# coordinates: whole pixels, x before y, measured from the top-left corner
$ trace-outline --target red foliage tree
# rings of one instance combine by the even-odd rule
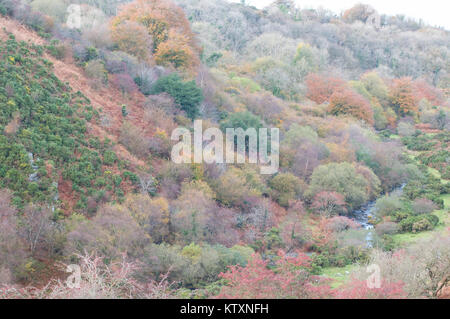
[[[412,80],[410,77],[405,77],[394,80],[390,88],[390,92],[389,96],[390,102],[394,110],[399,116],[412,115],[418,112],[417,97],[414,92],[414,88]]]
[[[444,103],[444,99],[443,92],[437,88],[434,87],[429,84],[424,80],[418,80],[414,81],[414,92],[415,92],[418,99],[420,100],[424,98],[428,100],[431,104],[436,106],[441,104]]]
[[[327,77],[316,74],[309,74],[306,79],[307,90],[307,98],[320,104],[328,100],[336,90],[346,88],[346,83],[342,79],[338,78],[331,77]]]
[[[231,266],[228,272],[220,274],[220,277],[227,280],[227,285],[222,290],[218,298],[237,299],[235,298],[256,299],[279,298],[324,298],[332,295],[329,286],[320,281],[320,278],[311,275],[308,271],[310,264],[309,257],[304,254],[299,253],[297,257],[280,257],[275,270],[267,268],[267,261],[265,261],[258,255],[253,255],[246,267],[236,266]],[[281,251],[280,255],[284,255]]]
[[[374,123],[373,115],[373,111],[368,101],[364,97],[357,93],[349,89],[345,88],[343,89],[336,89],[330,98],[330,103],[328,111],[334,115],[338,115],[342,114],[347,115],[351,115],[357,118],[365,121],[370,124]]]

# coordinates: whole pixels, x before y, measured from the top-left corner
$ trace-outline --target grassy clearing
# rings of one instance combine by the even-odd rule
[[[428,238],[436,234],[445,232],[450,226],[450,216],[449,212],[450,208],[450,194],[445,194],[440,196],[444,201],[444,209],[434,211],[433,214],[439,217],[440,222],[436,228],[432,230],[418,233],[407,233],[397,234],[392,236],[394,241],[396,245],[401,246],[407,244],[412,243],[420,239]]]
[[[444,209],[435,211],[432,213],[439,218],[440,222],[438,226],[434,230],[417,233],[406,233],[393,235],[393,239],[396,245],[401,246],[407,244],[412,243],[420,239],[428,238],[435,234],[445,232],[450,226],[450,217],[449,213],[450,207],[450,194],[444,194],[439,197],[444,200]],[[428,171],[435,177],[441,179],[442,183],[447,183],[449,180],[442,179],[439,171],[431,167],[427,167]],[[417,157],[421,152],[408,151],[407,155],[411,158],[418,162]]]
[[[350,275],[358,266],[357,264],[351,264],[353,265],[348,265],[344,267],[334,267],[324,268],[322,274],[322,276],[332,279],[333,279],[333,281],[330,286],[333,288],[337,288],[343,284],[349,279]]]

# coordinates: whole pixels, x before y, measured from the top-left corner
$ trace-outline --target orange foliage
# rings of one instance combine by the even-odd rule
[[[324,217],[321,216],[311,221],[313,222],[313,224],[311,230],[311,237],[310,239],[313,244],[319,247],[323,247],[329,245],[332,241],[334,239],[332,230],[328,226],[328,219]]]
[[[142,60],[147,60],[149,57],[149,53],[152,47],[152,41],[150,36],[144,26],[132,21],[126,21],[123,23],[119,24],[112,29],[111,35],[113,40],[117,45],[119,49],[132,55],[133,55]]]
[[[344,114],[345,115],[351,115],[357,118],[365,121],[370,124],[374,123],[373,115],[373,111],[370,106],[369,102],[361,95],[349,89],[345,88],[346,89],[339,89],[334,92],[330,98],[330,104],[328,110],[331,114],[336,115]]]
[[[414,89],[411,77],[402,77],[404,78],[395,79],[392,84],[390,88],[390,95],[389,93],[390,102],[394,109],[397,114],[401,116],[412,115],[418,112],[417,98],[414,93]]]
[[[308,90],[307,94],[307,98],[320,104],[325,102],[329,100],[329,99],[336,90],[346,88],[346,83],[342,79],[338,78],[328,77],[321,76],[317,74],[309,74],[306,79],[306,82]]]
[[[164,0],[136,0],[134,2],[121,6],[118,15],[112,19],[111,24],[112,34],[117,33],[120,25],[126,21],[131,21],[136,22],[143,26],[151,37],[153,42],[153,53],[156,53],[160,64],[170,63],[181,66],[194,65],[198,65],[198,60],[197,56],[199,49],[196,44],[195,40],[188,21],[182,9],[177,6],[170,1]],[[176,42],[181,41],[181,43]]]
[[[158,64],[163,65],[172,65],[176,68],[182,67],[183,68],[188,68],[190,64],[197,61],[196,56],[192,49],[189,45],[189,41],[188,37],[184,35],[171,30],[169,34],[168,40],[160,44],[156,51],[155,56],[155,60]]]

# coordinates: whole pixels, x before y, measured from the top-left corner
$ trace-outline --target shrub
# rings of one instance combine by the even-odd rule
[[[149,66],[141,62],[135,69],[134,67],[133,75],[135,83],[139,86],[141,92],[145,95],[149,95],[151,91],[153,85],[160,76],[166,73],[166,69],[164,67],[156,66]]]
[[[86,46],[79,44],[81,45],[74,45],[73,48],[73,52],[74,58],[80,62],[87,62],[98,59],[99,55],[98,51],[95,47],[89,46],[90,47]]]
[[[51,55],[58,59],[63,60],[66,55],[67,48],[64,44],[58,43],[60,42],[56,40],[52,40],[50,43],[50,45],[46,46],[46,48]]]
[[[427,230],[431,230],[433,227],[430,221],[426,219],[420,219],[412,224],[412,232],[414,233],[423,231]]]
[[[174,228],[177,238],[183,242],[188,243],[203,240],[207,232],[208,219],[210,212],[216,208],[209,192],[201,189],[195,189],[190,187],[182,188],[181,196],[173,203],[173,212],[171,215],[171,224]]]
[[[112,47],[112,43],[110,31],[109,27],[105,24],[101,24],[103,25],[96,25],[95,27],[91,28],[87,28],[83,30],[82,38],[87,42],[85,43],[92,43],[93,46],[97,48],[110,48]]]
[[[369,17],[374,13],[376,12],[371,6],[364,4],[356,4],[351,8],[346,10],[343,14],[342,18],[345,22],[350,23],[352,23],[358,20],[362,22],[366,22]]]
[[[89,62],[88,62],[85,67],[85,72],[87,77],[93,79],[97,85],[104,84],[106,84],[108,79],[108,74],[104,66],[104,65],[103,61],[99,60],[94,60]]]
[[[277,98],[271,94],[267,92],[259,92],[261,93],[248,94],[244,96],[245,102],[246,103],[248,110],[264,119],[264,121],[268,123],[277,124],[281,112],[283,108],[283,101]]]
[[[361,77],[361,81],[363,84],[366,90],[371,96],[376,98],[381,105],[384,106],[387,104],[388,96],[388,88],[384,82],[376,72],[368,72]]]
[[[380,236],[386,235],[390,235],[394,234],[398,232],[399,228],[398,224],[397,224],[393,222],[385,222],[378,224],[376,227],[376,233]]]
[[[438,208],[435,203],[434,204],[431,200],[424,198],[417,198],[419,199],[415,199],[412,205],[412,207],[413,211],[417,214],[428,214],[432,212]]]
[[[138,87],[134,81],[131,77],[131,76],[125,73],[120,73],[118,74],[114,74],[111,79],[110,82],[124,94],[129,94],[133,93],[138,90]]]
[[[172,74],[167,76],[159,78],[155,84],[152,89],[152,94],[158,94],[164,92],[168,93],[170,95],[174,98],[176,104],[178,104],[182,110],[186,112],[187,116],[192,119],[194,119],[198,116],[199,112],[199,104],[203,101],[203,97],[202,90],[198,88],[194,81],[184,82],[181,79],[177,74]]]
[[[230,114],[221,124],[221,130],[225,133],[227,128],[241,128],[245,131],[249,128],[255,128],[258,133],[258,129],[262,127],[262,123],[260,118],[251,113],[247,111],[239,112]]]
[[[167,135],[164,131],[157,131],[155,135],[149,139],[149,148],[151,152],[158,156],[165,158],[170,158],[170,154],[172,145],[173,145]]]
[[[242,88],[247,90],[251,93],[253,93],[261,91],[261,89],[260,85],[251,79],[250,78],[234,76],[231,80],[231,84],[234,86],[238,88]]]
[[[143,130],[125,121],[121,128],[119,139],[120,143],[124,145],[128,150],[139,157],[146,157],[149,153],[149,140],[145,136]]]
[[[399,211],[403,208],[403,204],[401,201],[400,197],[394,196],[384,196],[377,200],[375,207],[376,215],[379,217],[390,216]]]
[[[439,219],[437,216],[433,215],[420,215],[418,216],[411,216],[404,219],[399,223],[400,228],[402,232],[414,232],[414,233],[423,231],[427,230],[431,230],[439,223]]]

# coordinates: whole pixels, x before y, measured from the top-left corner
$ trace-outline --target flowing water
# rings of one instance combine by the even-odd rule
[[[366,239],[368,247],[372,247],[373,230],[373,226],[369,221],[375,217],[375,208],[376,200],[374,200],[361,207],[361,208],[352,212],[349,216],[350,218],[359,223],[362,227],[368,231]],[[402,184],[402,185],[397,187],[392,190],[389,194],[401,195],[406,184]]]

